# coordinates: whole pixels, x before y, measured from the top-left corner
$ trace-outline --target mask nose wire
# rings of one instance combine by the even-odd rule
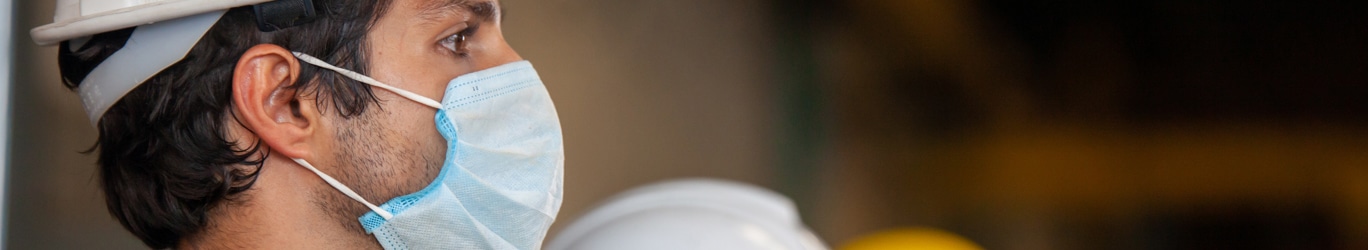
[[[382,209],[367,201],[355,192],[328,175],[320,171],[303,159],[291,158],[297,163],[312,171],[326,182],[347,196],[362,203],[383,218],[387,220],[391,219],[393,215],[387,211]]]
[[[418,94],[382,83],[377,80],[353,71],[336,67],[322,60],[300,52],[291,52],[300,60],[316,66],[334,71],[342,75],[357,81],[363,82],[372,86],[382,88],[419,103],[437,109],[441,109],[441,104],[434,100]]]

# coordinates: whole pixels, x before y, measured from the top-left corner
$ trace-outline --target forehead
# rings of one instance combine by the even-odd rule
[[[420,17],[424,17],[436,15],[443,15],[461,12],[475,12],[478,14],[483,14],[487,12],[493,12],[497,10],[499,6],[499,0],[396,0],[395,6],[401,8],[408,9],[402,12],[416,13]]]

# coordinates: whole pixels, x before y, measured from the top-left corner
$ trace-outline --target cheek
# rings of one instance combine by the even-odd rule
[[[397,88],[409,91],[440,102],[447,83],[457,76],[450,73],[455,66],[454,60],[431,53],[424,54],[420,53],[396,53],[385,58],[390,60],[373,60],[370,73],[371,77],[381,82]]]
[[[391,122],[398,123],[393,125],[401,134],[392,144],[402,149],[402,157],[411,158],[404,167],[406,174],[400,182],[406,184],[413,192],[429,184],[439,174],[442,162],[445,158],[446,148],[446,141],[436,129],[434,118],[436,112],[431,108],[414,103],[406,106],[405,110],[399,115],[392,117]]]

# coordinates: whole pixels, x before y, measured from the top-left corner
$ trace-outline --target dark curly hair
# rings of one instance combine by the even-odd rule
[[[218,205],[235,200],[254,183],[269,151],[262,151],[261,141],[244,142],[231,140],[224,135],[229,122],[238,122],[232,114],[232,81],[236,63],[246,50],[257,44],[275,44],[290,50],[310,54],[341,67],[364,73],[368,70],[366,35],[388,6],[388,0],[314,0],[318,18],[311,22],[271,32],[259,32],[251,5],[230,9],[198,42],[186,56],[131,91],[109,109],[97,123],[99,138],[89,152],[98,152],[99,178],[110,213],[128,230],[152,248],[169,248],[185,238],[203,231],[208,223],[208,213]],[[318,97],[320,111],[334,108],[342,117],[349,118],[363,113],[376,99],[367,85],[333,74],[323,74],[319,68],[302,63],[299,81],[289,85],[303,95]],[[94,68],[122,47],[136,27],[95,35],[75,49],[70,42],[61,42],[58,58],[64,85],[74,91]]]

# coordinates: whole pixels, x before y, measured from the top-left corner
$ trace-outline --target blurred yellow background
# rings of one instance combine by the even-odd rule
[[[795,200],[806,223],[833,248],[883,230],[913,227],[937,228],[963,237],[987,249],[1368,249],[1368,107],[1368,20],[1357,3],[1311,4],[1292,1],[1095,1],[815,0],[799,1],[727,0],[673,1],[653,0],[506,0],[505,35],[518,52],[536,64],[555,99],[564,129],[567,154],[565,204],[552,234],[614,193],[655,181],[685,177],[719,177],[771,187]],[[83,117],[77,97],[59,85],[54,48],[33,46],[27,29],[52,21],[53,0],[16,1],[14,115],[5,248],[17,249],[135,249],[143,247],[108,216],[97,190],[92,156],[78,153],[93,143],[95,134]]]

